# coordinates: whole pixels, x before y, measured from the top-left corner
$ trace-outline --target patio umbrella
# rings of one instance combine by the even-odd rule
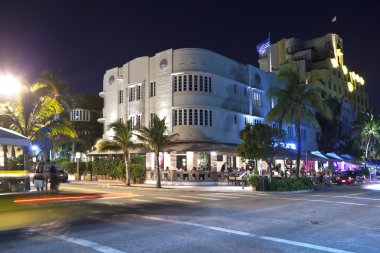
[[[26,137],[14,131],[4,128],[0,127],[0,144],[6,145],[23,146],[30,146],[31,144],[30,140]]]

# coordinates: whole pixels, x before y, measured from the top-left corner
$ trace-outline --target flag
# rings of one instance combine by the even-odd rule
[[[270,42],[268,37],[267,39],[260,43],[256,46],[257,52],[261,55],[265,53],[267,48],[270,46]]]
[[[334,16],[331,21],[333,23],[337,21],[337,18],[338,17]]]

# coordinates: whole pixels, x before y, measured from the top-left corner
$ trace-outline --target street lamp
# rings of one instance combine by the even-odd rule
[[[77,162],[77,172],[78,178],[77,176],[77,181],[80,181],[79,166],[79,160],[81,156],[81,153],[80,152],[76,152],[76,155],[75,155]]]
[[[2,95],[9,96],[13,96],[17,94],[18,94],[21,89],[21,84],[18,78],[15,77],[11,75],[0,75],[0,96]]]

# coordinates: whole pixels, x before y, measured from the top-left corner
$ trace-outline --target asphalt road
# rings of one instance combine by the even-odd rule
[[[129,188],[115,184],[72,183],[61,185],[61,194],[66,197],[75,192],[77,199],[67,199],[63,201],[43,203],[23,203],[16,205],[18,216],[11,217],[12,210],[1,210],[2,223],[7,223],[8,227],[3,227],[0,233],[0,252],[26,252],[30,253],[53,252],[105,252],[109,253],[164,252],[218,253],[225,252],[380,252],[380,184],[372,183],[360,186],[334,186],[323,188],[315,192],[298,194],[283,194],[254,192],[238,187],[197,187],[162,189],[133,187]],[[82,196],[98,196],[92,199],[81,199]]]

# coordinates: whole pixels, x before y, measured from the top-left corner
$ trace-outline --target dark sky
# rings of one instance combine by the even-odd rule
[[[24,0],[0,0],[0,72],[11,72],[32,81],[45,69],[57,70],[63,79],[69,82],[74,91],[94,93],[100,92],[102,88],[102,79],[106,70],[123,64],[139,56],[151,56],[160,51],[172,48],[194,47],[208,49],[243,63],[257,66],[258,55],[255,50],[256,44],[264,40],[270,31],[273,42],[285,37],[296,37],[305,40],[322,36],[330,32],[339,34],[344,42],[345,64],[352,70],[364,77],[372,106],[380,109],[380,73],[379,75],[380,8],[376,1],[305,1],[278,1],[229,0],[187,0],[166,1],[150,0],[127,1],[65,0]],[[337,16],[337,23],[330,22],[333,16]]]

